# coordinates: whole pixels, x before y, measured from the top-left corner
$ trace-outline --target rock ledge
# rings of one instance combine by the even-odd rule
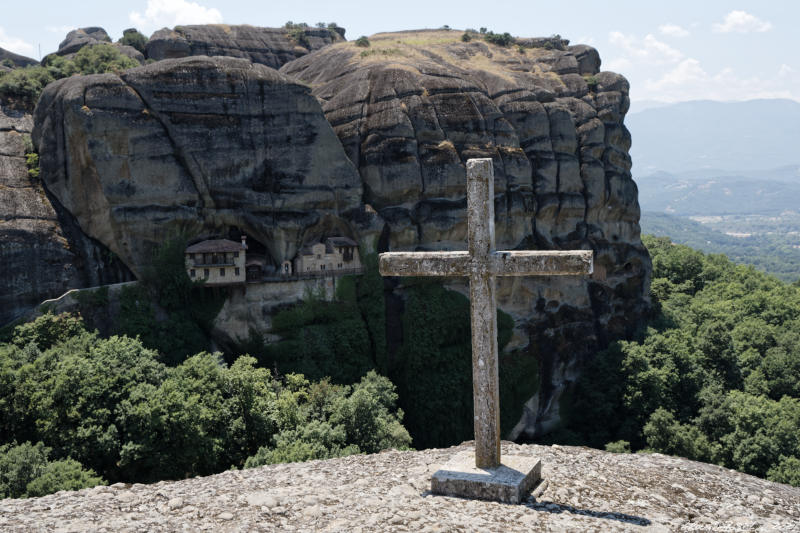
[[[524,505],[510,505],[429,495],[430,475],[453,454],[471,448],[465,443],[458,447],[411,452],[390,451],[374,455],[271,466],[173,482],[162,482],[152,485],[115,485],[24,500],[0,500],[0,529],[4,531],[247,531],[587,531],[800,531],[800,490],[714,466],[662,455],[613,454],[588,448],[555,446],[519,445],[503,442],[503,453],[542,457],[545,482]]]

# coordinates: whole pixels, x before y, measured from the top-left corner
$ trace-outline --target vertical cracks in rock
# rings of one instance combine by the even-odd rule
[[[192,179],[194,185],[200,199],[200,208],[215,208],[215,204],[209,190],[208,184],[199,167],[195,162],[191,161],[181,146],[177,141],[169,123],[151,104],[137,88],[127,80],[124,74],[119,77],[138,97],[146,107],[150,115],[154,117],[162,126],[173,148],[173,152],[177,160]]]

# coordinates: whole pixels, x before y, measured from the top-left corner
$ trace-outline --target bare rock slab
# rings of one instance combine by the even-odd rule
[[[538,457],[515,456],[503,456],[500,467],[490,468],[476,468],[475,463],[474,452],[459,452],[440,469],[434,473],[431,482],[431,492],[435,494],[516,504],[523,502],[530,491],[541,479],[541,461]]]

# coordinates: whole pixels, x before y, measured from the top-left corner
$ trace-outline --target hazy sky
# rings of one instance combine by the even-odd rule
[[[276,27],[288,22],[336,22],[347,29],[348,39],[384,31],[448,26],[461,29],[482,27],[519,36],[546,36],[557,33],[575,43],[587,43],[599,49],[604,69],[623,73],[631,83],[631,97],[635,104],[645,105],[647,100],[680,101],[697,99],[742,100],[757,98],[789,98],[800,101],[800,38],[797,28],[800,17],[800,2],[793,0],[758,1],[686,0],[661,1],[629,0],[509,1],[505,0],[444,2],[412,0],[385,2],[302,0],[298,1],[204,0],[138,0],[126,2],[103,0],[21,2],[17,0],[0,0],[0,47],[35,58],[55,50],[69,29],[96,25],[104,27],[115,41],[125,28],[134,26],[147,35],[161,27],[197,23],[226,23]]]

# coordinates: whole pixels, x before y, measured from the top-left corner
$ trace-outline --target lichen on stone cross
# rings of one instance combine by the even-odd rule
[[[494,229],[494,174],[491,158],[467,160],[467,193],[468,251],[446,252],[389,252],[380,254],[379,269],[383,276],[462,276],[469,277],[472,343],[475,454],[476,468],[495,468],[500,466],[500,439],[498,380],[498,355],[495,280],[496,276],[571,275],[592,274],[593,254],[592,250],[564,251],[496,251]]]

